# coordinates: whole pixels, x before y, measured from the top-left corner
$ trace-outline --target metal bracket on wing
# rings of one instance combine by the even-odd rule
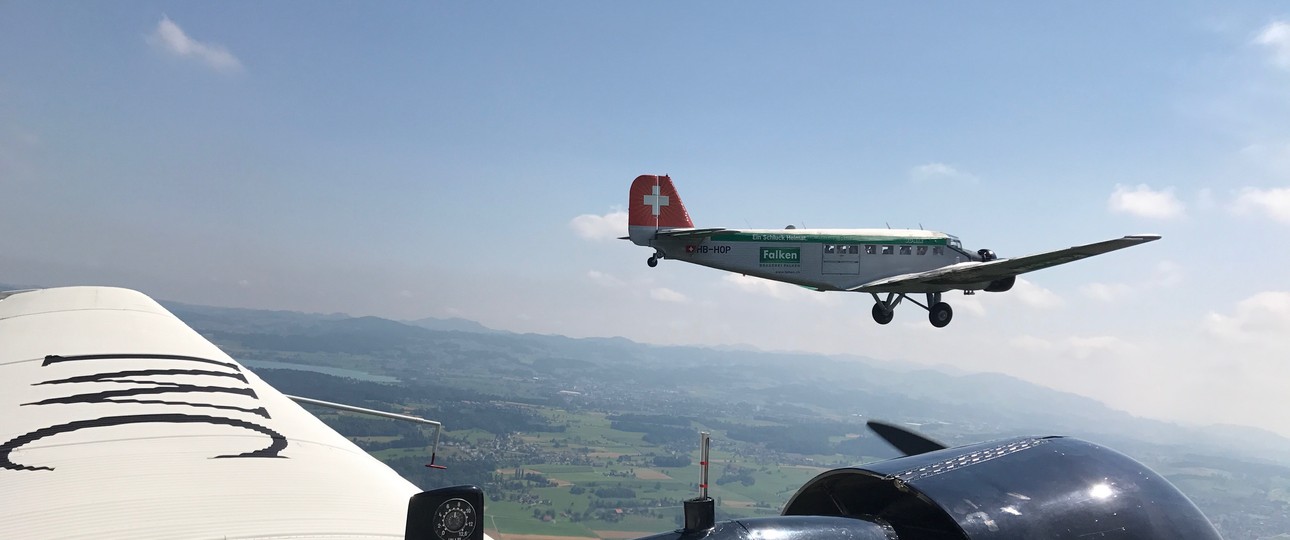
[[[442,426],[440,422],[424,419],[419,417],[376,410],[291,395],[284,396],[298,403],[318,406],[349,412],[433,426],[435,430],[434,440],[430,462],[425,466],[435,469],[446,469],[446,466],[435,464]]]

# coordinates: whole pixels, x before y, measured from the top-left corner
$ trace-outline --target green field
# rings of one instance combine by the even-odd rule
[[[597,412],[575,413],[523,404],[512,404],[565,430],[561,431],[520,434],[506,439],[518,449],[502,451],[502,455],[542,457],[542,460],[499,465],[490,482],[479,482],[488,494],[485,527],[501,534],[598,537],[596,530],[609,537],[668,531],[680,526],[683,501],[697,496],[700,477],[697,449],[688,451],[691,465],[678,467],[656,466],[655,456],[675,456],[677,450],[646,442],[644,433],[615,430],[606,414]],[[821,468],[780,465],[739,452],[729,440],[713,450],[709,494],[718,501],[718,519],[775,515],[784,502],[807,480],[819,473]],[[453,440],[468,444],[443,449],[445,457],[464,460],[471,452],[466,448],[502,445],[493,433],[477,429],[445,432]],[[378,458],[389,459],[425,455],[425,448],[393,448],[373,451]],[[368,437],[363,440],[386,442],[390,437]],[[728,472],[736,476],[722,478]]]

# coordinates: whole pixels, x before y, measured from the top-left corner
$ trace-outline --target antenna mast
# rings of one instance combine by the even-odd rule
[[[715,521],[715,507],[713,499],[709,497],[708,490],[710,455],[710,436],[708,432],[700,432],[700,464],[701,468],[700,493],[699,497],[684,501],[684,527],[683,532],[692,532],[708,530],[713,528]]]

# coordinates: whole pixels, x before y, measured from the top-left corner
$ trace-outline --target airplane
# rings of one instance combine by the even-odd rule
[[[840,291],[869,293],[873,298],[872,318],[880,325],[891,323],[895,309],[904,299],[928,311],[931,324],[939,328],[949,324],[954,314],[950,305],[942,300],[943,293],[959,289],[970,295],[977,291],[1006,292],[1014,286],[1018,275],[1161,239],[1157,234],[1140,234],[1016,258],[1000,258],[990,249],[967,250],[958,238],[946,233],[916,229],[800,229],[791,225],[784,229],[740,229],[720,227],[695,228],[669,175],[638,175],[630,187],[628,235],[621,239],[654,249],[646,264],[655,268],[661,259],[670,259],[801,286],[814,291]],[[925,294],[925,304],[909,296]]]
[[[0,293],[0,538],[172,539],[403,538],[407,540],[486,540],[483,490],[474,486],[455,486],[423,492],[279,392],[143,293],[112,287],[65,287]],[[1142,463],[1095,444],[1067,437],[1020,437],[951,448],[899,427],[871,422],[869,427],[906,457],[824,472],[800,487],[777,517],[715,521],[713,498],[707,496],[707,433],[701,444],[703,471],[701,496],[685,501],[684,528],[643,538],[651,540],[746,540],[776,538],[807,540],[969,540],[1031,538],[1174,539],[1219,540],[1211,523],[1180,491]]]

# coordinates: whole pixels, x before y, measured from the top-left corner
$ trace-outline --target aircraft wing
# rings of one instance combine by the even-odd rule
[[[0,538],[119,538],[142,539],[201,538],[403,538],[409,497],[421,491],[260,379],[147,296],[120,288],[72,287],[0,295],[0,502]]]
[[[730,232],[739,232],[733,229],[721,228],[676,228],[672,229],[661,229],[655,232],[656,237],[673,238],[685,238],[706,237],[721,233]],[[617,237],[621,240],[631,240],[630,236]]]
[[[1001,259],[985,262],[967,262],[923,272],[905,274],[873,281],[848,289],[852,291],[869,292],[902,292],[907,289],[925,286],[930,288],[941,287],[953,288],[971,286],[1014,276],[1157,240],[1161,236],[1145,234],[1125,236],[1121,238],[1010,259]]]
[[[660,237],[683,238],[706,237],[725,232],[736,232],[732,229],[722,228],[694,228],[662,229],[655,234]]]

